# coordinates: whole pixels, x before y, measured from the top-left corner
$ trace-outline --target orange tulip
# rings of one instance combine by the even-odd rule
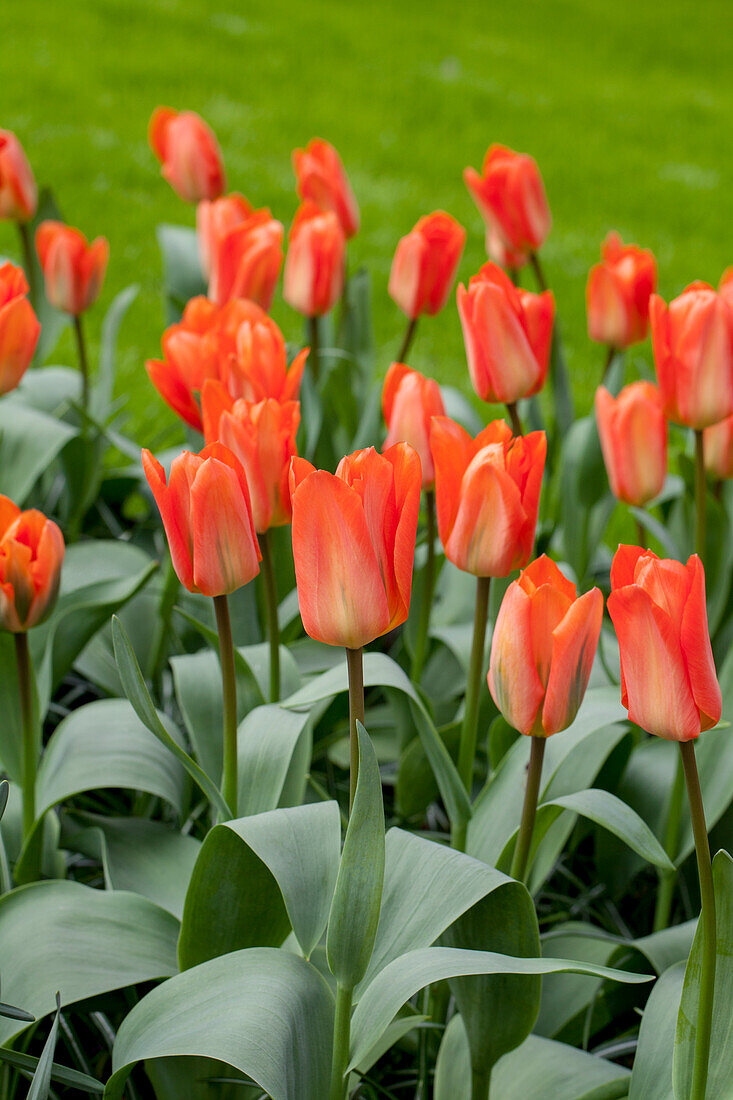
[[[704,569],[698,555],[691,556],[686,565],[674,560],[660,560],[653,552],[634,546],[620,546],[612,563],[608,608],[620,645],[622,702],[628,710],[630,719],[648,732],[670,740],[687,741],[697,738],[700,732],[716,725],[721,716],[722,702],[708,632]]]
[[[596,419],[605,464],[612,492],[620,500],[633,505],[642,506],[654,498],[661,492],[667,472],[667,425],[658,388],[647,381],[638,381],[625,387],[615,399],[603,385],[597,390],[595,398]]]
[[[482,430],[474,440],[462,427],[447,417],[434,417],[431,424],[430,444],[435,470],[436,501],[439,533],[447,557],[459,568],[480,577],[502,577],[527,564],[532,553],[546,453],[546,438],[543,431],[514,438],[505,420],[497,420]]]
[[[719,293],[733,306],[733,266],[729,266],[722,275],[719,284]]]
[[[288,370],[285,340],[277,324],[255,303],[234,299],[222,312],[220,343],[220,378],[232,397],[258,402],[270,397],[282,402],[297,399],[308,350],[307,346],[297,353]]]
[[[181,322],[170,326],[162,336],[163,360],[147,360],[146,368],[152,383],[169,406],[190,426],[199,431],[204,430],[197,398],[206,379],[217,377],[219,373],[216,342],[212,331],[220,311],[205,297],[198,297],[189,301],[185,308]]]
[[[198,204],[196,211],[196,228],[202,272],[208,281],[211,277],[213,258],[219,242],[232,230],[243,223],[255,210],[244,196],[237,192],[211,200],[202,199]]]
[[[56,221],[41,222],[36,232],[36,248],[45,280],[46,297],[55,308],[76,316],[88,309],[96,300],[102,288],[109,256],[109,245],[105,238],[99,237],[89,244],[86,238],[79,230]]]
[[[296,149],[293,154],[293,164],[296,175],[298,196],[303,201],[312,203],[322,210],[331,210],[336,214],[346,239],[351,238],[359,229],[359,210],[348,179],[339,156],[334,147],[323,139],[313,138],[304,149]]]
[[[10,131],[0,129],[0,218],[26,222],[34,218],[37,208],[37,188],[33,173],[24,151],[15,134]]]
[[[597,587],[579,597],[575,587],[552,560],[543,555],[530,564],[508,588],[501,605],[493,633],[488,681],[491,695],[507,722],[521,733],[538,737],[547,737],[568,727],[575,719],[586,690],[599,638],[603,614],[603,596]]]
[[[63,536],[57,525],[37,510],[22,511],[8,497],[0,496],[0,628],[14,633],[23,633],[43,621],[51,613],[57,597],[65,548]]]
[[[197,454],[185,451],[173,460],[167,483],[163,467],[146,448],[142,452],[143,468],[162,518],[175,571],[182,585],[190,591],[213,597],[229,594],[253,579],[259,572],[260,551],[254,527],[247,480],[239,460],[222,443],[213,443]]]
[[[202,410],[206,443],[219,440],[241,461],[249,487],[254,525],[258,534],[290,522],[292,514],[289,483],[290,460],[297,454],[296,436],[300,420],[300,404],[296,401],[281,403],[271,397],[256,403],[232,399],[221,383],[209,380],[205,383],[202,393]]]
[[[287,303],[303,315],[310,317],[322,315],[329,311],[341,295],[343,289],[345,260],[345,237],[337,216],[333,211],[322,211],[313,202],[304,202],[297,211],[289,234],[289,247],[285,263],[283,295]]]
[[[486,224],[502,237],[506,245],[522,252],[536,251],[546,239],[551,227],[551,217],[540,172],[534,159],[529,155],[517,153],[503,146],[495,144],[489,148],[485,158],[481,176],[471,167],[464,170],[464,180]]]
[[[211,218],[207,219],[208,241],[206,247],[210,255],[209,298],[221,305],[233,298],[250,299],[265,309],[270,309],[283,258],[282,243],[284,230],[282,224],[270,216],[269,210],[263,209],[249,214],[237,224],[217,234]],[[204,204],[199,205],[199,227],[201,209]],[[228,201],[220,198],[219,203]]]
[[[389,282],[389,294],[403,312],[412,320],[422,314],[435,315],[444,307],[452,285],[465,242],[466,232],[455,219],[443,211],[438,211],[419,219],[412,231],[399,241],[393,260]]]
[[[656,261],[651,251],[632,245],[625,246],[617,233],[609,233],[601,247],[602,261],[591,268],[586,289],[588,332],[590,339],[618,348],[625,348],[646,339],[648,327],[649,300],[656,287],[657,276]]]
[[[519,270],[528,262],[529,258],[527,253],[514,248],[506,242],[502,235],[495,227],[491,226],[486,229],[486,249],[489,259],[500,266],[508,270]]]
[[[667,418],[698,430],[720,422],[733,412],[733,302],[727,292],[717,293],[705,282],[694,282],[668,305],[657,295],[652,296],[650,302],[650,325],[656,370]]]
[[[4,394],[16,388],[33,357],[40,332],[40,325],[27,297],[28,286],[23,269],[6,262],[0,268],[0,394]]]
[[[548,372],[555,306],[552,291],[546,291],[538,295],[514,286],[507,276],[496,264],[489,262],[470,280],[468,290],[462,284],[458,287],[457,300],[472,383],[479,397],[490,402],[514,404],[518,399],[536,394],[544,384]]]
[[[708,472],[719,479],[733,479],[733,414],[719,423],[704,430],[703,439],[705,465]]]
[[[202,200],[215,200],[224,192],[226,183],[222,155],[215,135],[207,124],[197,113],[190,111],[177,112],[167,107],[157,107],[151,117],[149,127],[149,140],[152,150],[162,166],[162,175],[184,201],[196,203]]]
[[[315,469],[303,458],[292,459],[290,479],[293,514],[293,550],[301,616],[305,630],[313,639],[356,650],[404,622],[408,616],[421,485],[420,461],[416,452],[407,443],[399,443],[380,456],[372,447],[342,458],[335,475]]]
[[[433,488],[435,473],[430,447],[431,417],[445,415],[445,408],[439,386],[435,381],[401,363],[394,362],[390,367],[385,378],[382,397],[383,414],[388,430],[384,446],[388,449],[399,442],[407,442],[416,450],[421,462],[423,489]]]

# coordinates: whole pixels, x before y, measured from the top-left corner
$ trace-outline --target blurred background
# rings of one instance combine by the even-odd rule
[[[537,158],[555,221],[541,257],[556,298],[576,399],[585,412],[599,378],[606,349],[588,342],[585,326],[584,280],[608,229],[654,251],[659,262],[659,292],[670,298],[697,277],[715,283],[733,258],[731,231],[733,87],[733,6],[729,0],[616,0],[612,6],[579,0],[464,0],[459,5],[442,0],[372,0],[367,4],[285,0],[82,0],[71,6],[48,0],[4,4],[0,126],[17,132],[41,185],[50,185],[66,220],[110,241],[111,255],[104,295],[87,319],[92,345],[97,339],[106,307],[117,291],[134,282],[142,289],[122,327],[118,390],[128,404],[141,445],[175,421],[148,383],[143,360],[157,355],[164,320],[156,226],[160,221],[193,225],[194,213],[163,180],[147,142],[147,121],[156,104],[198,110],[216,131],[225,157],[229,189],[243,192],[255,206],[267,206],[288,227],[297,203],[289,154],[315,134],[333,142],[342,157],[361,207],[362,229],[349,248],[349,269],[365,264],[371,270],[380,373],[397,353],[405,321],[386,293],[394,245],[422,214],[443,207],[469,231],[459,277],[465,282],[485,259],[483,225],[461,179],[466,164],[480,169],[487,146],[496,140]],[[441,316],[421,321],[411,357],[411,365],[470,391],[454,295]],[[300,341],[303,321],[277,296],[273,312],[289,340]],[[14,226],[0,222],[0,255],[18,256]],[[649,346],[631,350],[641,373],[652,370]],[[74,363],[71,342],[62,341],[55,359]]]

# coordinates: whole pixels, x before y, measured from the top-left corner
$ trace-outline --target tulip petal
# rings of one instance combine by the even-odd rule
[[[701,729],[706,730],[716,725],[720,719],[722,711],[722,697],[714,662],[709,635],[705,591],[705,577],[702,563],[697,555],[692,555],[687,564],[687,571],[691,579],[689,593],[682,617],[680,640],[695,701],[700,711]]]
[[[507,473],[489,460],[481,461],[480,453],[465,472],[461,483],[459,504],[453,527],[444,546],[447,557],[460,568],[477,576],[506,576],[519,564],[516,560],[519,539],[526,517],[517,485]]]
[[[634,584],[636,577],[636,568],[641,558],[647,557],[654,560],[658,560],[657,556],[653,551],[644,549],[639,546],[620,544],[617,549],[612,562],[610,576],[612,590],[614,590]]]
[[[460,503],[460,489],[463,475],[471,460],[473,452],[473,441],[468,433],[454,421],[445,416],[432,417],[430,429],[430,446],[435,472],[437,518],[440,538],[444,546],[451,534]]]
[[[166,534],[175,572],[182,584],[191,592],[194,588],[193,565],[193,550],[189,527],[189,487],[195,471],[187,460],[187,451],[175,459],[171,467],[170,484],[166,484],[165,471],[147,448],[142,450],[143,469],[159,510]]]
[[[422,478],[420,458],[414,448],[405,443],[399,443],[385,451],[383,457],[392,464],[394,473],[394,494],[398,521],[394,538],[393,571],[399,599],[392,610],[389,629],[393,629],[406,620],[409,611],[414,562],[415,543],[419,513]]]
[[[544,695],[544,689],[533,658],[531,619],[531,600],[516,581],[508,588],[501,605],[493,632],[488,682],[492,698],[508,723],[526,736],[532,732],[537,714]]]
[[[243,492],[240,478],[235,468],[214,456],[203,459],[190,487],[191,526],[193,547],[194,579],[196,586],[205,596],[216,596],[230,593],[253,579],[259,573],[259,554],[248,501]]]
[[[147,372],[152,383],[162,398],[180,418],[191,427],[198,431],[203,431],[203,424],[200,410],[195,398],[175,369],[166,360],[148,360],[145,365]]]
[[[546,694],[542,712],[542,727],[547,737],[566,728],[574,721],[586,691],[597,647],[603,616],[603,596],[598,588],[594,588],[575,601],[553,633],[551,665]]]

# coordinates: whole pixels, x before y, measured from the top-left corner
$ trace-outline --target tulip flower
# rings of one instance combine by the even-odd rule
[[[10,131],[0,129],[0,219],[7,219],[22,223],[32,220],[36,213],[38,196],[36,182],[31,168],[21,144],[15,134]]]
[[[647,381],[638,381],[625,387],[615,399],[603,385],[597,390],[595,398],[595,412],[603,456],[612,492],[619,500],[641,508],[661,492],[667,472],[667,426],[658,389]]]
[[[271,216],[269,210],[264,209],[250,213],[235,225],[217,233],[214,219],[204,214],[207,236],[205,248],[209,259],[209,297],[219,305],[233,298],[250,299],[266,310],[270,308],[282,262],[283,225]],[[228,201],[220,198],[219,203]],[[199,205],[199,215],[203,204]]]
[[[516,272],[526,265],[529,258],[528,253],[515,249],[507,243],[495,226],[487,227],[485,241],[487,254],[490,260],[510,272]]]
[[[22,269],[6,262],[0,268],[0,394],[4,394],[17,387],[33,357],[40,332],[40,324],[26,295],[29,288]]]
[[[332,211],[321,211],[313,202],[304,202],[297,211],[289,236],[289,247],[285,265],[284,282],[284,296],[289,305],[307,317],[319,316],[328,312],[339,298],[343,287],[344,272],[345,240],[338,218]]]
[[[234,299],[223,311],[219,325],[219,344],[220,378],[232,397],[258,402],[271,397],[283,403],[297,399],[309,348],[303,348],[296,355],[288,369],[285,341],[279,327],[256,303]]]
[[[703,435],[705,466],[708,473],[721,480],[733,478],[733,414],[719,423],[705,429]]]
[[[211,277],[213,258],[219,241],[254,213],[254,209],[245,197],[237,192],[211,200],[202,200],[198,203],[196,211],[196,229],[200,260],[203,274],[208,281]]]
[[[322,210],[334,211],[339,221],[345,238],[350,239],[359,229],[359,210],[348,179],[339,156],[334,147],[323,139],[313,138],[304,149],[296,149],[293,154],[293,165],[296,175],[298,196],[304,202],[312,203]]]
[[[464,180],[487,226],[502,237],[506,246],[521,252],[534,253],[544,242],[551,227],[551,217],[540,172],[533,158],[525,154],[519,154],[503,146],[495,144],[489,148],[485,158],[481,175],[469,166],[464,172]]]
[[[100,293],[104,280],[109,254],[109,246],[106,238],[98,237],[90,244],[80,231],[57,221],[43,221],[36,231],[36,245],[45,280],[46,295],[50,303],[56,308],[72,315],[77,316],[90,308]]]
[[[147,360],[145,366],[151,381],[164,400],[185,423],[199,431],[204,431],[198,399],[206,379],[218,377],[219,365],[214,327],[221,313],[207,298],[197,297],[187,302],[181,322],[168,327],[162,338],[163,360]]]
[[[611,350],[626,348],[646,339],[648,327],[649,299],[656,289],[657,273],[655,258],[650,251],[633,245],[625,246],[617,233],[609,233],[601,247],[602,261],[591,269],[586,290],[588,333],[592,340],[608,345]]]
[[[197,203],[202,200],[215,200],[224,193],[226,183],[222,155],[215,135],[207,124],[197,113],[190,111],[177,112],[167,107],[157,107],[151,117],[149,127],[149,140],[151,148],[162,166],[162,175],[185,202]]]

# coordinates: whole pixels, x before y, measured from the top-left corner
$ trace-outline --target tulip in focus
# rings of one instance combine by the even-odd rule
[[[393,260],[389,282],[389,294],[407,317],[413,320],[422,314],[435,315],[444,307],[453,282],[465,242],[466,232],[455,219],[443,211],[437,211],[419,219],[412,231],[399,241]]]
[[[637,381],[625,387],[615,399],[603,385],[597,390],[595,398],[596,419],[605,464],[612,492],[621,502],[642,507],[661,493],[667,473],[667,425],[657,387],[647,381]]]
[[[345,265],[345,237],[338,218],[334,212],[320,210],[312,201],[306,201],[298,208],[290,231],[288,251],[285,264],[283,296],[289,305],[305,316],[314,317],[327,313],[339,298],[343,289]]]
[[[218,215],[213,208],[230,200],[222,198],[213,203],[201,203],[198,208],[197,224],[201,254],[208,259],[209,281],[208,296],[220,306],[232,298],[250,299],[267,311],[271,304],[283,259],[282,244],[284,230],[282,224],[271,216],[268,209],[251,212],[231,226],[226,224],[232,215]],[[226,228],[219,228],[223,222]]]
[[[8,219],[23,223],[33,219],[36,213],[38,196],[36,182],[31,168],[21,144],[15,134],[10,131],[0,129],[0,219]]]
[[[26,296],[29,288],[23,270],[8,262],[0,266],[0,394],[4,394],[16,388],[33,358],[40,331],[40,325],[31,304]]]
[[[313,138],[304,149],[296,149],[293,153],[293,164],[297,181],[297,191],[300,201],[314,203],[320,210],[331,210],[336,214],[346,239],[351,238],[359,229],[359,209],[339,155],[333,146],[323,139]]]
[[[385,378],[382,396],[383,414],[388,430],[384,446],[388,449],[399,442],[407,442],[416,450],[420,458],[422,473],[422,488],[431,489],[435,480],[435,472],[430,447],[431,419],[436,416],[445,416],[444,404],[438,383],[405,365],[394,362],[390,367]]]
[[[86,238],[80,231],[61,222],[48,220],[41,223],[36,232],[36,246],[45,281],[46,296],[54,307],[76,317],[87,310],[96,300],[102,288],[109,256],[109,245],[105,238],[99,237],[89,244]]]
[[[705,466],[708,473],[719,479],[733,479],[733,414],[724,420],[704,430],[703,439]]]
[[[0,629],[16,633],[24,633],[40,623],[50,614],[56,601],[65,549],[63,536],[58,526],[36,509],[23,511],[7,497],[0,495]]]
[[[149,127],[149,140],[151,148],[162,166],[162,175],[184,201],[195,203],[205,200],[214,200],[224,193],[226,183],[222,155],[215,135],[207,124],[197,113],[190,111],[177,112],[167,107],[157,107],[151,117]]]
[[[307,347],[298,352],[288,369],[285,339],[277,324],[255,303],[242,300],[232,300],[222,311],[218,337],[219,347],[220,379],[232,397],[258,402],[270,397],[282,402],[297,400],[305,364],[309,351]]]
[[[650,251],[633,245],[625,246],[617,233],[609,233],[601,247],[602,260],[590,270],[586,291],[588,334],[591,339],[618,349],[626,348],[646,339],[648,327],[649,300],[656,288],[657,274],[655,258]]]
[[[489,148],[485,158],[481,175],[470,167],[464,170],[464,180],[487,226],[502,237],[505,245],[523,253],[536,252],[545,240],[551,228],[551,217],[540,172],[534,159],[529,155],[517,153],[501,145],[495,144]]]
[[[198,397],[207,378],[218,377],[217,349],[213,329],[219,314],[218,308],[205,297],[197,297],[187,302],[181,322],[167,328],[162,337],[163,360],[147,360],[145,366],[151,381],[165,401],[184,422],[201,432],[203,427]]]

